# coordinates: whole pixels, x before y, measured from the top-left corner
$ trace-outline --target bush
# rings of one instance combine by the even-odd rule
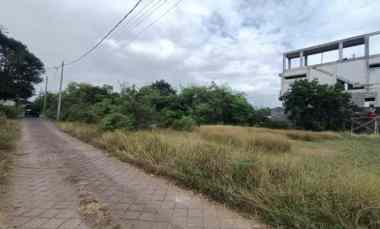
[[[288,122],[284,121],[267,120],[263,122],[261,126],[266,128],[277,129],[289,129],[289,127],[290,127]]]
[[[5,124],[6,118],[6,116],[4,112],[0,111],[0,124],[1,126],[4,122]]]
[[[12,119],[18,118],[22,111],[20,107],[14,106],[8,106],[0,105],[0,113],[4,114],[7,118]]]
[[[131,130],[136,128],[136,123],[133,117],[124,115],[120,113],[114,113],[107,115],[102,119],[101,124],[100,124],[102,129],[108,131],[112,131],[116,129],[126,129]]]
[[[75,110],[77,111],[70,112],[68,115],[67,120],[70,121],[75,121],[82,122],[90,124],[92,123],[96,123],[97,119],[96,115],[93,112],[85,110]]]
[[[196,121],[192,118],[187,116],[185,116],[180,119],[174,120],[172,126],[173,129],[177,130],[188,131],[192,131],[195,127],[197,125]]]

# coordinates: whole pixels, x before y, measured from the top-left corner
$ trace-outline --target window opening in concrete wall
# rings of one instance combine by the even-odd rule
[[[377,100],[373,97],[369,97],[371,98],[365,98],[365,102],[374,102]]]
[[[300,58],[299,57],[297,58],[292,58],[291,61],[291,69],[297,68],[300,67]]]
[[[380,63],[372,63],[374,64],[370,64],[369,67],[372,68],[380,68]]]
[[[346,60],[353,59],[357,58],[364,57],[365,53],[365,46],[364,44],[356,46],[350,47],[348,47],[343,49],[343,59]]]
[[[294,79],[305,78],[306,76],[306,74],[300,74],[302,75],[298,75],[286,76],[285,79]]]
[[[374,35],[376,36],[371,36],[369,39],[369,54],[372,55],[380,54],[380,35]]]
[[[326,52],[323,53],[322,62],[323,63],[335,62],[339,60],[339,50],[334,50]]]
[[[308,56],[307,59],[308,66],[314,65],[321,64],[321,53],[317,53],[319,54],[313,54]]]
[[[351,84],[348,84],[348,90],[360,90],[366,88],[363,86],[355,86]]]

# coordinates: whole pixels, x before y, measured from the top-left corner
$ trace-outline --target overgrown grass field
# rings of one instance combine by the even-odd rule
[[[12,120],[8,120],[2,117],[0,117],[0,183],[3,182],[4,177],[7,175],[7,171],[9,167],[9,153],[14,147],[15,141],[17,138],[19,131],[19,127],[17,121]]]
[[[123,131],[103,132],[95,126],[73,123],[60,123],[59,126],[66,132],[106,150],[123,161],[134,163],[151,172],[173,178],[179,183],[206,194],[212,198],[251,215],[259,215],[268,224],[290,228],[380,228],[380,137],[354,137],[328,132],[317,133],[291,130],[279,130],[225,126],[203,126],[191,132],[181,132],[170,130],[161,130],[130,132]]]

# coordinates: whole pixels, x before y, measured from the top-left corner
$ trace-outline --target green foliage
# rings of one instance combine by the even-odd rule
[[[91,111],[89,107],[87,107],[87,108],[77,104],[74,104],[74,105],[70,107],[67,113],[66,120],[69,121],[75,121],[87,123],[96,123],[97,119],[97,118],[94,112]]]
[[[7,37],[0,29],[0,100],[11,100],[20,101],[25,100],[34,94],[34,88],[33,84],[40,83],[43,79],[39,76],[44,73],[44,65],[35,55],[31,53],[25,45],[15,39]]]
[[[191,131],[196,127],[196,121],[190,117],[188,116],[184,116],[183,118],[177,119],[173,121],[172,128],[176,130]]]
[[[199,124],[218,124],[246,125],[250,123],[250,119],[254,111],[253,107],[251,106],[243,95],[239,93],[235,93],[229,88],[225,86],[219,86],[213,83],[209,87],[203,86],[195,86],[184,88],[179,95],[179,99],[183,106],[185,112],[192,116]]]
[[[275,120],[266,119],[266,120],[262,122],[260,126],[263,127],[274,129],[288,129],[290,128],[289,123],[285,121],[281,121]]]
[[[20,107],[15,105],[16,106],[10,106],[0,105],[0,113],[6,117],[6,118],[11,119],[15,119],[19,117],[23,111],[24,110]]]
[[[42,110],[39,110],[41,114],[49,118],[53,119],[56,117],[56,113],[57,107],[58,98],[57,94],[52,93],[48,93],[47,96],[47,100],[46,113],[44,113],[44,115]],[[41,109],[44,100],[44,96],[43,95],[39,95],[34,101],[33,103],[33,107],[35,107]]]
[[[112,131],[116,129],[129,129],[127,130],[135,129],[136,124],[135,121],[132,116],[130,116],[124,115],[120,113],[112,113],[107,115],[102,119],[101,124],[101,128],[104,130],[108,131]]]
[[[167,82],[160,80],[149,85],[138,88],[135,85],[129,86],[122,85],[122,89],[120,93],[113,92],[112,87],[107,85],[100,87],[82,83],[72,83],[62,92],[62,111],[61,116],[63,120],[90,123],[102,123],[106,117],[114,113],[121,114],[128,117],[130,125],[126,128],[139,129],[143,129],[150,128],[154,126],[167,128],[192,129],[195,124],[214,124],[221,123],[235,125],[253,125],[264,119],[262,110],[255,111],[242,94],[233,92],[231,89],[225,86],[219,86],[214,83],[209,86],[193,86],[184,88],[178,92]],[[57,94],[47,93],[46,117],[55,118],[57,106]],[[38,96],[34,103],[35,107],[42,107],[44,96]],[[119,128],[113,126],[109,129]]]
[[[326,130],[343,130],[349,122],[352,112],[353,105],[350,101],[350,94],[346,93],[340,85],[331,86],[318,84],[318,81],[299,80],[294,83],[290,91],[288,92],[281,98],[287,114],[289,118],[296,127],[303,128],[309,130],[315,130],[319,131]]]

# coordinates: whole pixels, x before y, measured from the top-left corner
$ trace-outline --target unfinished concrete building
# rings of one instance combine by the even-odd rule
[[[377,107],[380,107],[380,31],[348,38],[327,43],[310,47],[288,52],[283,55],[283,72],[279,75],[282,79],[282,84],[281,95],[288,91],[294,81],[301,79],[306,79],[311,80],[316,79],[322,84],[334,85],[338,82],[344,84],[346,90],[351,93],[353,102],[360,107],[367,107],[372,104]]]

